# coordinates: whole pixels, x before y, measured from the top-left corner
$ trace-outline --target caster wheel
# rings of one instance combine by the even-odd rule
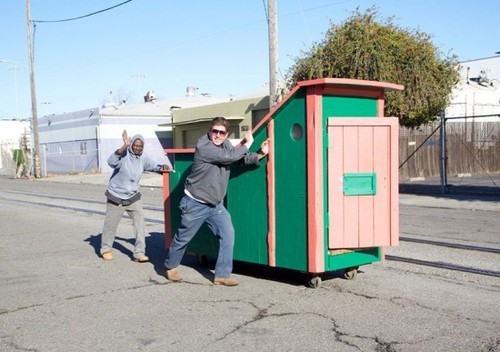
[[[309,286],[313,288],[317,288],[321,286],[321,281],[322,281],[320,276],[313,276],[309,281]]]
[[[358,267],[352,267],[354,268],[349,268],[345,270],[344,274],[344,278],[348,280],[351,280],[355,278],[358,270]]]

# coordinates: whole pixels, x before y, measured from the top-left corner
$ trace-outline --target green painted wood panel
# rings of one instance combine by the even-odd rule
[[[376,195],[376,173],[361,173],[345,173],[343,179],[344,177],[343,185],[344,183],[343,191],[345,196]]]
[[[179,206],[180,200],[184,195],[184,181],[189,174],[193,159],[194,154],[190,153],[175,154],[174,168],[176,172],[169,174],[170,182],[170,192],[171,220],[170,226],[172,235],[176,232],[180,222],[180,213]],[[190,243],[187,250],[187,254],[204,255],[211,257],[216,256],[218,252],[218,242],[213,235],[207,225],[203,225],[200,230]]]
[[[326,122],[329,117],[377,117],[377,100],[373,98],[341,96],[333,96],[325,95],[323,98],[323,119],[326,127]]]
[[[235,238],[234,259],[253,263],[268,264],[267,247],[268,218],[267,211],[267,189],[266,168],[267,158],[263,158],[260,167],[246,167],[237,163],[233,164],[225,204],[231,216],[236,233]],[[194,154],[176,154],[175,159],[175,173],[170,174],[171,207],[172,221],[171,228],[174,235],[180,222],[180,211],[178,207],[180,200],[184,194],[184,182],[189,173]],[[218,241],[206,224],[204,225],[188,245],[187,254],[200,256],[204,255],[216,259],[218,251]],[[264,126],[254,133],[254,142],[250,151],[257,151],[260,145],[267,137],[267,130]]]
[[[328,255],[328,270],[334,271],[359,266],[376,262],[381,260],[382,256],[380,247],[371,248],[335,255]]]
[[[231,215],[236,234],[235,236],[234,259],[237,260],[260,264],[268,264],[267,244],[268,224],[267,193],[267,175],[266,171],[267,157],[261,159],[260,167],[246,167],[237,163],[233,165],[231,172],[231,177],[226,198],[226,206]],[[258,130],[254,132],[254,142],[250,150],[257,151],[262,143],[267,137],[267,131],[266,126],[262,126]]]
[[[307,270],[307,188],[306,127],[306,112],[305,91],[300,89],[274,117],[275,123],[275,163],[276,181],[275,190],[276,212],[276,265],[280,267],[299,270]],[[302,137],[299,141],[294,140],[292,132],[295,126],[295,130],[302,129]]]

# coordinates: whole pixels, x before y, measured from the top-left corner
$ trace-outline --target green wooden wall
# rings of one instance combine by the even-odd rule
[[[286,105],[273,116],[275,124],[275,187],[276,221],[276,265],[280,267],[299,270],[307,270],[307,168],[306,111],[305,90],[301,89],[290,99]],[[303,134],[301,140],[295,140],[292,135],[294,125],[301,126]]]

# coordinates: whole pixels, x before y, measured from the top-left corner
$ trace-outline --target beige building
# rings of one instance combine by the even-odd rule
[[[215,117],[222,116],[229,120],[231,124],[229,139],[240,139],[243,132],[251,130],[269,111],[269,96],[260,96],[256,97],[209,105],[173,110],[172,117],[173,143],[175,149],[194,148],[198,139],[209,130],[211,120]]]

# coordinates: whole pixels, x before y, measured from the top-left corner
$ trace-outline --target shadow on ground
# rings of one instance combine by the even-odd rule
[[[443,186],[438,182],[426,181],[419,181],[417,182],[400,182],[399,187],[399,192],[402,194],[429,195],[430,196],[469,200],[494,201],[500,201],[500,186],[495,183],[484,185],[463,184],[457,183]]]
[[[326,272],[319,275],[288,269],[272,267],[265,265],[238,261],[234,261],[233,273],[240,275],[266,280],[274,281],[295,286],[304,286],[311,287],[311,278],[318,276],[324,281],[338,279],[345,279],[343,270],[337,271]],[[160,232],[150,232],[146,239],[146,252],[155,271],[158,275],[164,277],[165,273],[164,262],[166,258],[165,240],[164,233]],[[209,281],[213,281],[213,273],[215,265],[215,258],[186,254],[183,259],[182,265],[194,269]],[[113,251],[118,251],[128,256],[133,260],[133,253],[129,248],[133,247],[134,242],[134,238],[127,238],[116,236],[113,246]],[[92,235],[85,239],[93,249],[95,255],[100,257],[100,250],[101,234]],[[363,270],[357,270],[358,274],[362,274]]]

